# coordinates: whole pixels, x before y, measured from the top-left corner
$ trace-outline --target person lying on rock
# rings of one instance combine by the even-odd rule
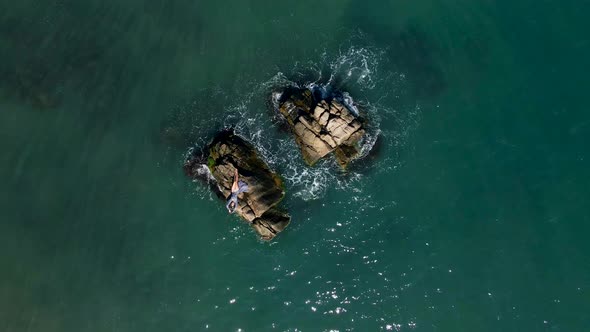
[[[226,208],[230,214],[235,212],[236,207],[238,206],[238,195],[243,192],[248,192],[248,186],[244,181],[239,180],[239,175],[236,167],[235,172],[234,179],[231,190],[231,193],[227,200]]]

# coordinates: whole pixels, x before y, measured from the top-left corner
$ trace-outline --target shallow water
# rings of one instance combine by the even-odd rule
[[[587,2],[517,1],[509,4],[465,1],[343,1],[258,3],[235,1],[221,5],[197,1],[142,2],[67,1],[47,2],[0,0],[0,127],[0,221],[0,331],[305,331],[309,330],[488,331],[586,331],[590,323],[589,175],[590,104],[586,95],[590,81],[590,46]],[[247,226],[225,212],[224,206],[200,184],[188,181],[182,174],[182,160],[190,146],[203,146],[220,127],[231,126],[255,144],[272,167],[284,176],[288,195],[285,201],[294,222],[271,243],[261,243]],[[286,85],[328,84],[349,94],[371,121],[371,134],[378,139],[367,156],[342,175],[331,159],[309,169],[303,165],[293,141],[273,116],[271,92]]]

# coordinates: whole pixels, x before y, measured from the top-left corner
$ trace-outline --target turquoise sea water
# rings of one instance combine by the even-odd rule
[[[0,1],[0,263],[0,331],[569,331],[588,331],[590,327],[590,171],[590,120],[588,95],[590,66],[589,1],[311,1],[288,2],[232,1],[221,3],[198,1]],[[206,144],[217,129],[230,125],[256,145],[270,165],[284,177],[293,223],[271,243],[262,242],[199,183],[190,183],[182,173],[182,159],[190,146]],[[343,175],[330,159],[311,169],[304,166],[291,138],[273,118],[270,91],[283,86],[315,83],[348,91],[372,123],[371,134],[378,139],[369,154]]]

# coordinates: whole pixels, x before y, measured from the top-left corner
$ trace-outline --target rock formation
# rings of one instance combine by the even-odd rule
[[[304,161],[311,166],[328,154],[333,151],[340,166],[344,168],[353,160],[358,157],[360,152],[359,143],[365,133],[362,120],[358,118],[344,105],[336,99],[326,100],[328,99],[316,100],[310,90],[304,88],[303,90],[287,91],[283,93],[280,100],[279,111],[286,120],[290,127],[300,148]]]
[[[215,181],[215,188],[222,199],[230,196],[234,173],[234,169],[238,170],[239,178],[247,184],[249,188],[248,192],[241,193],[238,197],[239,201],[235,213],[251,224],[251,225],[265,241],[273,238],[289,224],[291,216],[277,208],[277,204],[282,200],[285,194],[282,181],[278,175],[272,171],[257,154],[254,147],[231,131],[227,130],[219,133],[209,146],[207,155],[200,158],[193,155],[188,158],[184,165],[185,173],[189,176],[195,178],[200,176],[204,161]]]

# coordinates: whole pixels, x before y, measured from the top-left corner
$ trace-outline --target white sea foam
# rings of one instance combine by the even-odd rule
[[[367,133],[361,143],[361,158],[368,156],[378,140],[384,139],[386,144],[397,146],[402,145],[409,127],[408,120],[411,116],[399,116],[398,110],[387,108],[380,104],[380,98],[389,93],[397,93],[404,81],[404,75],[393,73],[379,73],[379,63],[385,51],[368,48],[351,47],[333,56],[324,51],[318,62],[297,63],[289,73],[278,72],[268,80],[254,85],[245,95],[231,98],[235,103],[226,108],[227,116],[221,120],[224,127],[233,127],[237,134],[251,142],[268,164],[282,175],[290,192],[296,197],[306,200],[320,199],[328,188],[357,191],[362,190],[362,174],[350,170],[344,177],[332,157],[319,161],[314,167],[307,167],[303,162],[298,148],[292,137],[278,131],[279,118],[261,110],[261,105],[267,104],[277,112],[282,91],[286,88],[308,88],[314,90],[325,98],[332,97],[339,99],[351,112],[367,120]],[[380,127],[382,117],[398,118],[400,123],[396,127],[396,132],[384,132]],[[397,161],[389,159],[380,161],[385,167],[389,167]],[[378,100],[369,100],[369,96],[379,96]],[[355,91],[353,99],[348,89]]]

